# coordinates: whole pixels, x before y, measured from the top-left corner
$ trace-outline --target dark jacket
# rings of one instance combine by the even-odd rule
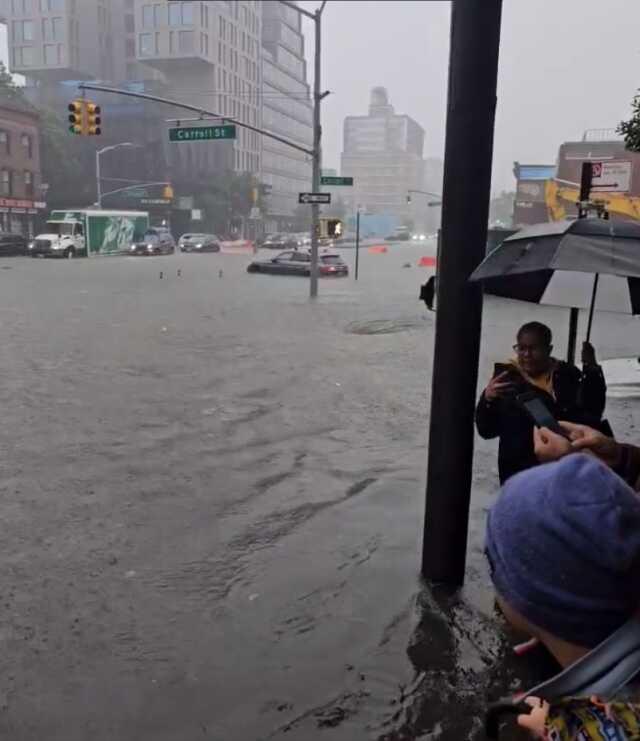
[[[501,484],[515,474],[538,464],[533,447],[533,423],[527,413],[518,403],[515,397],[520,394],[533,391],[539,395],[557,420],[564,420],[602,429],[602,417],[606,401],[606,384],[600,366],[587,367],[583,372],[576,367],[560,361],[557,365],[553,377],[554,398],[522,378],[509,396],[488,402],[482,393],[476,409],[476,424],[479,435],[485,439],[499,438],[498,469]]]

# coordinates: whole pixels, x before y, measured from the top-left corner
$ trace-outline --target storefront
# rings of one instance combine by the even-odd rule
[[[47,215],[46,203],[27,199],[9,198],[0,197],[0,232],[8,232],[21,234],[27,237],[33,237],[39,230],[40,225]]]

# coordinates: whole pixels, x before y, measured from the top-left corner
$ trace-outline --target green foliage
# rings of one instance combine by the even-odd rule
[[[211,232],[222,235],[228,235],[240,229],[244,219],[248,217],[253,206],[262,207],[262,196],[259,188],[253,177],[247,173],[238,174],[228,171],[218,176],[196,195],[196,205],[204,211],[204,220],[203,225]],[[257,189],[257,199],[254,205],[254,189]]]
[[[640,152],[640,92],[633,97],[632,106],[632,117],[627,121],[622,121],[617,128],[617,132],[624,136],[625,146],[628,151]]]

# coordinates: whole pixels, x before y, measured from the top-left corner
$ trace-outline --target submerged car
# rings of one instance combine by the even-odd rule
[[[311,267],[311,255],[309,251],[287,250],[269,260],[261,260],[252,262],[247,268],[247,272],[254,273],[263,273],[283,275],[309,276]],[[318,255],[318,267],[319,275],[323,277],[348,277],[348,266],[337,253],[325,251]]]
[[[204,252],[213,253],[220,252],[221,248],[220,241],[217,236],[209,234],[189,233],[181,236],[178,243],[179,249],[183,252],[206,253]]]
[[[136,256],[147,256],[165,254],[173,254],[175,251],[175,241],[168,229],[155,227],[147,229],[141,240],[133,243],[130,248],[130,254]]]
[[[20,234],[0,232],[0,256],[23,256],[27,254],[27,247],[28,243],[26,238]]]

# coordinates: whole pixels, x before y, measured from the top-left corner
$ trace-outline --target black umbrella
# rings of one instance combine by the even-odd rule
[[[594,310],[640,315],[640,223],[631,221],[615,221],[599,218],[582,218],[535,225],[526,227],[504,240],[500,246],[490,253],[472,275],[470,281],[482,281],[486,294],[549,305],[589,309],[587,342],[590,338]]]

